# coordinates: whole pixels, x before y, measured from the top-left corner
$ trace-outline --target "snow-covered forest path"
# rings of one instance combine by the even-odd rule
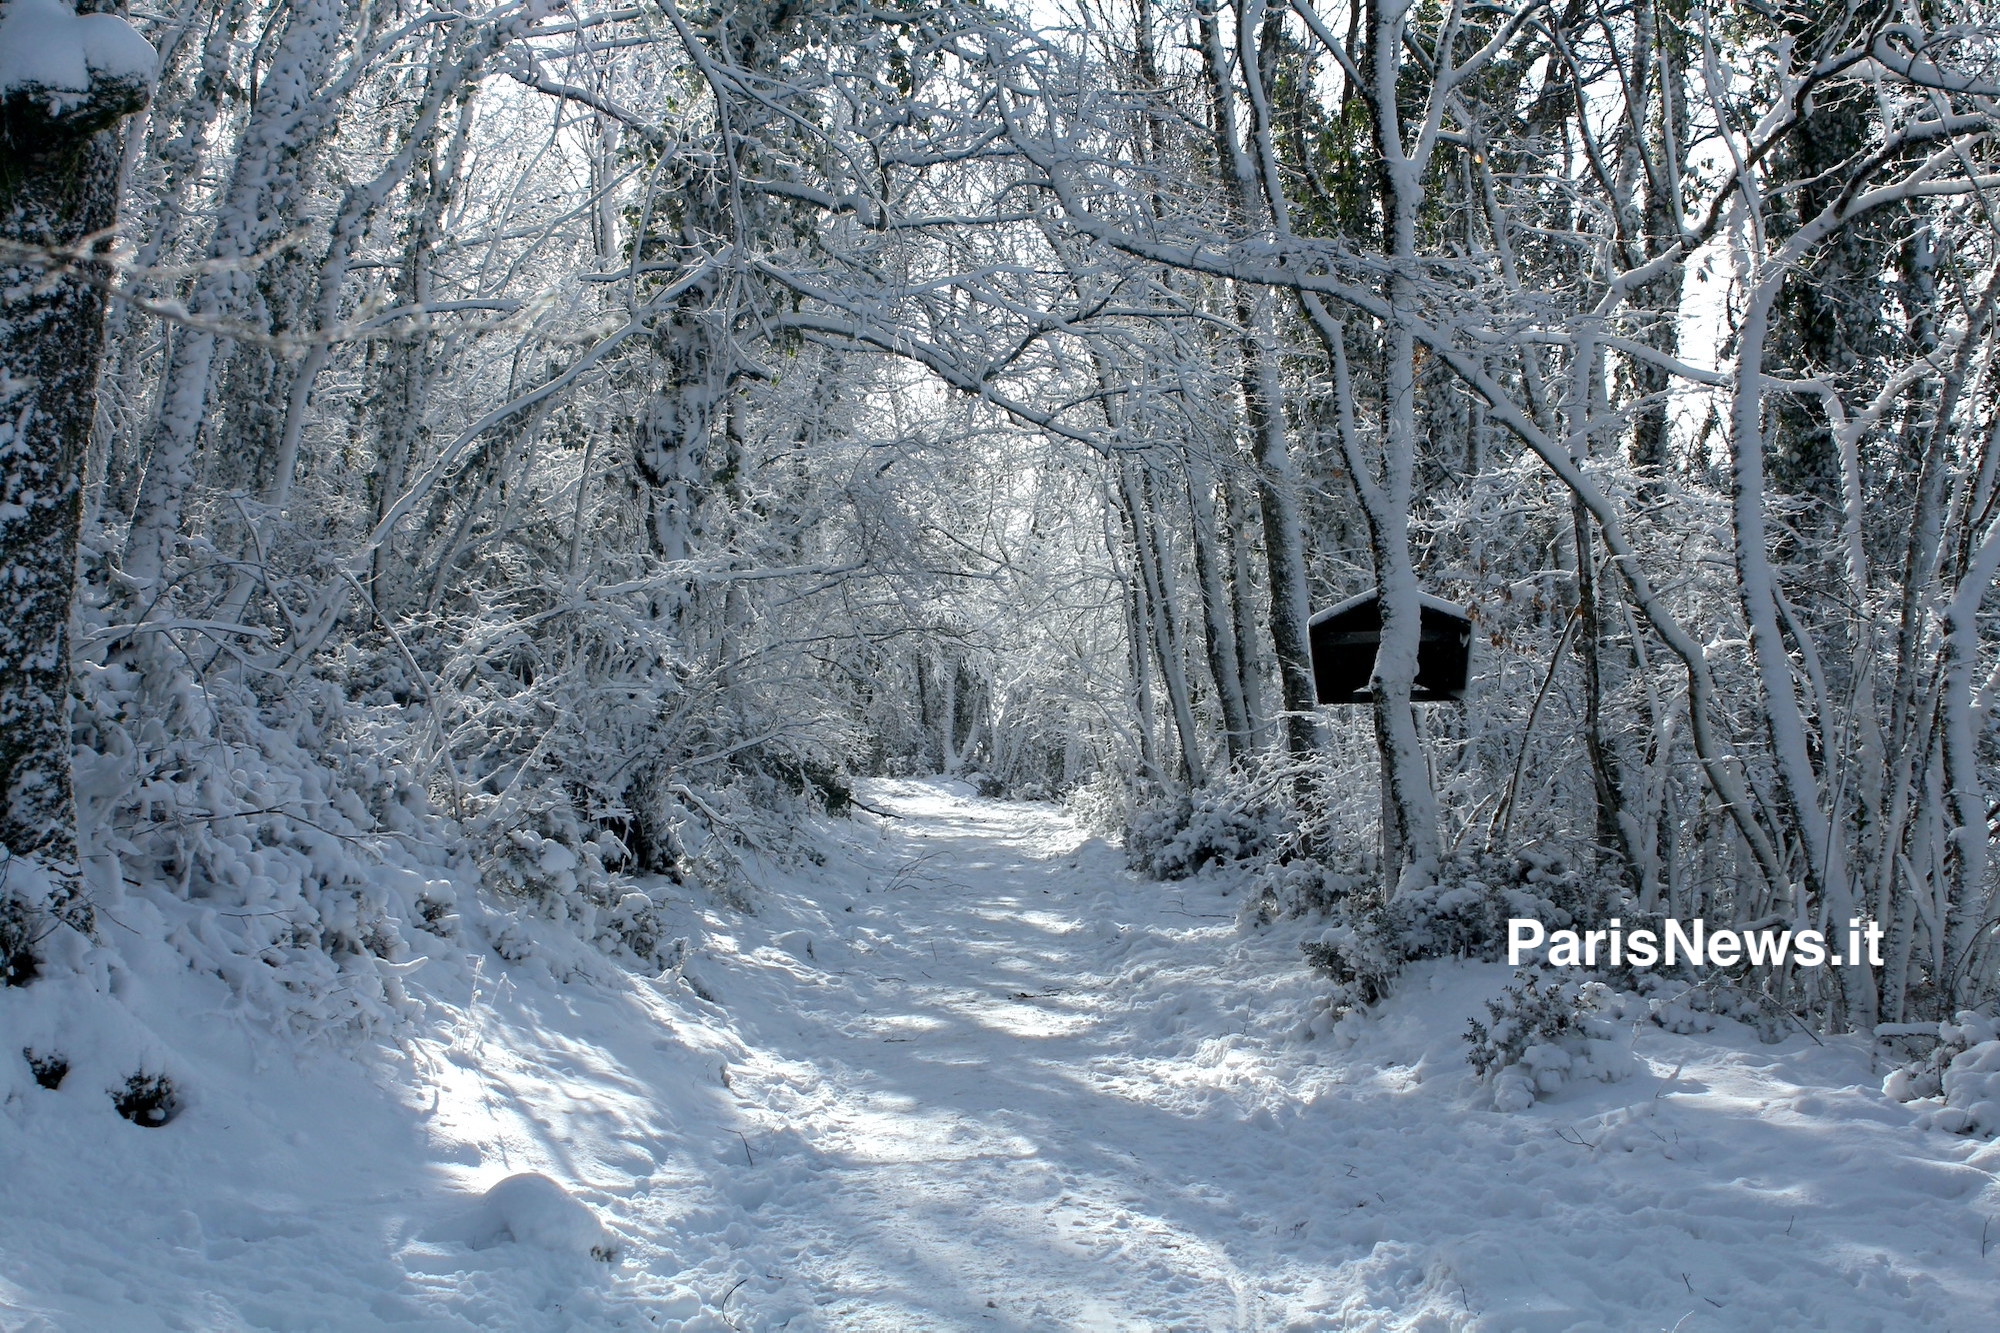
[[[989,1321],[1002,1327],[1173,1325],[1259,1327],[1268,1279],[1306,1246],[1297,1170],[1270,1139],[1274,1124],[1208,1114],[1234,1080],[1236,1038],[1203,1042],[1200,1052],[1167,1050],[1191,1009],[1226,999],[1196,977],[1231,923],[1227,903],[1188,908],[1178,886],[1132,883],[1115,849],[1085,839],[1053,809],[975,801],[934,784],[883,783],[867,796],[898,815],[880,849],[883,871],[836,911],[857,916],[859,948],[817,941],[793,1005],[771,1004],[752,1030],[758,1057],[730,1079],[765,1136],[766,1171],[748,1174],[766,1228],[802,1249],[797,1261],[834,1326],[907,1328]],[[1131,1009],[1131,987],[1179,965],[1185,988],[1149,986],[1145,1012]],[[1203,932],[1210,947],[1185,947]]]
[[[143,1016],[191,1103],[170,1125],[140,1132],[113,1114],[100,1075],[123,1066],[83,1042],[62,1089],[0,1092],[0,1330],[16,1333],[269,1329],[513,1333],[1011,1330],[1674,1330],[1689,1333],[1814,1329],[1984,1333],[2000,1324],[2000,1144],[1930,1131],[1884,1094],[1865,1039],[1795,1035],[1771,1045],[1732,1019],[1684,1035],[1638,1020],[1632,1078],[1568,1086],[1520,1114],[1498,1114],[1466,1065],[1465,1022],[1511,979],[1503,965],[1416,963],[1375,1013],[1334,1024],[1298,946],[1324,923],[1245,921],[1241,877],[1145,882],[1054,807],[979,799],[963,783],[865,782],[866,811],[812,829],[824,864],[754,865],[755,912],[677,894],[687,948],[679,972],[635,977],[526,905],[485,922],[493,943],[427,965],[424,1008],[393,1044],[299,1055],[230,1015],[224,982],[178,965],[163,945],[126,979],[120,1012]],[[85,1003],[79,984],[0,989],[0,1030],[14,1037]]]
[[[741,1119],[715,1157],[716,1208],[674,1221],[679,1234],[719,1233],[709,1272],[743,1283],[722,1311],[748,1328],[1497,1329],[1988,1328],[2000,1302],[2000,1248],[1980,1228],[1996,1209],[1995,1149],[1914,1130],[1907,1111],[1883,1101],[1861,1045],[1763,1044],[1736,1023],[1697,1038],[1641,1029],[1642,1075],[1620,1085],[1587,1084],[1519,1116],[1488,1111],[1464,1064],[1464,1022],[1509,976],[1495,966],[1419,965],[1382,1013],[1333,1036],[1314,1008],[1323,984],[1297,963],[1297,925],[1244,933],[1226,880],[1146,883],[1052,808],[980,800],[958,783],[881,782],[863,788],[868,803],[896,815],[848,850],[859,876],[833,862],[792,920],[710,938],[688,975],[719,998],[745,1048],[724,1070]]]

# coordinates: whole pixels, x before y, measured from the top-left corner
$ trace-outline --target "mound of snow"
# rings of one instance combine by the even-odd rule
[[[1883,1081],[1883,1093],[1893,1100],[1906,1103],[1933,1103],[1916,1117],[1918,1125],[1950,1133],[1990,1137],[2000,1136],[2000,1017],[1961,1010],[1951,1022],[1879,1025],[1876,1031],[1878,1038],[1937,1037],[1938,1045],[1923,1056],[1891,1072]]]
[[[508,1242],[559,1253],[586,1255],[608,1262],[618,1257],[617,1242],[589,1207],[546,1175],[531,1172],[510,1176],[489,1188],[473,1208],[433,1234],[433,1239],[456,1242],[478,1251]]]
[[[1956,1057],[1943,1076],[1945,1106],[1933,1119],[1934,1126],[1951,1132],[1989,1135],[2000,1134],[2000,1040],[1988,1040],[1969,1048]]]

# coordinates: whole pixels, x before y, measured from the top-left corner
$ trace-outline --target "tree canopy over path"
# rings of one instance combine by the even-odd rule
[[[10,322],[75,308],[58,366],[22,361],[0,394],[98,384],[22,416],[0,553],[29,601],[0,656],[13,852],[46,855],[61,882],[40,899],[0,889],[5,939],[85,936],[119,880],[233,884],[250,852],[297,860],[331,817],[369,831],[389,787],[468,840],[494,886],[612,913],[631,871],[725,886],[744,838],[770,840],[857,775],[980,772],[1015,794],[1074,796],[1156,843],[1225,807],[1392,912],[1528,849],[1604,886],[1581,911],[1831,927],[1862,914],[1884,923],[1883,962],[1759,970],[1752,983],[1819,1027],[1946,1019],[2000,991],[1996,642],[1986,604],[2000,566],[1995,164],[2000,28],[1986,3],[1713,6],[1676,0],[1079,3],[1073,9],[665,0],[603,10],[532,0],[444,6],[189,0],[122,20],[48,0],[8,0],[7,134],[27,135],[92,85],[80,33],[117,34],[115,115],[81,116],[96,208],[54,225],[34,175],[7,174]],[[1375,589],[1383,616],[1365,707],[1317,711],[1307,626],[1314,609]],[[1470,609],[1474,676],[1463,707],[1410,707],[1424,596]],[[297,925],[330,937],[330,957],[392,927],[314,877],[225,950],[252,957]],[[557,841],[586,873],[572,885],[519,858],[516,834]],[[259,767],[280,750],[288,782],[321,793],[303,803],[260,789]]]

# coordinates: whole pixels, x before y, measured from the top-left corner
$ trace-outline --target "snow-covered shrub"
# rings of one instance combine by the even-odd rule
[[[845,815],[851,808],[854,793],[848,778],[829,761],[812,757],[801,758],[782,751],[767,752],[760,746],[740,752],[742,761],[730,772],[731,780],[759,788],[760,804],[776,809],[796,809],[799,805],[834,816]],[[1002,790],[987,790],[995,780],[979,775],[973,775],[981,795],[1001,795]]]
[[[1552,930],[1609,915],[1613,906],[1612,892],[1604,885],[1590,882],[1558,857],[1531,850],[1509,858],[1484,854],[1454,858],[1433,883],[1398,895],[1396,921],[1411,958],[1456,956],[1489,959],[1498,957],[1506,944],[1508,918],[1533,917]]]
[[[586,862],[596,841],[606,871],[690,879],[744,907],[751,882],[729,847],[747,846],[783,861],[813,855],[810,839],[799,837],[809,815],[845,812],[854,795],[845,776],[866,747],[855,721],[826,696],[829,683],[788,656],[760,671],[730,661],[747,642],[714,656],[691,648],[695,617],[661,617],[655,597],[579,588],[556,568],[490,570],[505,581],[514,616],[495,624],[476,598],[453,606],[417,650],[435,657],[437,675],[460,684],[457,709],[467,717],[453,735],[454,756],[474,810],[481,859],[509,859],[493,840],[507,836],[507,821],[559,842]],[[615,585],[662,578],[651,555],[605,549],[599,576]],[[730,846],[708,847],[712,834]]]
[[[1125,838],[1127,858],[1133,869],[1157,879],[1170,880],[1191,877],[1207,865],[1249,861],[1270,852],[1285,834],[1286,814],[1243,788],[1224,787],[1204,791],[1172,802],[1134,811]]]
[[[450,880],[471,875],[451,822],[432,809],[423,778],[406,757],[420,750],[404,709],[354,706],[330,683],[302,675],[265,694],[224,673],[199,680],[145,645],[128,650],[101,636],[79,658],[77,790],[93,895],[104,913],[118,919],[132,899],[157,916],[164,939],[196,969],[224,978],[252,1017],[301,1036],[391,1028],[417,1012],[402,975],[441,948],[438,936],[417,933],[420,900],[451,898]]]
[[[21,1098],[37,1099],[54,1092],[97,1098],[136,1125],[151,1128],[166,1124],[189,1105],[202,1061],[188,1061],[179,1041],[168,1034],[222,1015],[161,1015],[145,1004],[133,1004],[131,980],[147,967],[177,969],[171,950],[162,947],[156,934],[161,919],[151,902],[135,898],[106,913],[105,943],[93,944],[66,928],[51,937],[45,973],[27,988],[0,990],[0,1030],[7,1042],[0,1052],[0,1113]],[[119,949],[136,934],[153,937],[134,948]],[[233,1016],[241,1012],[233,1005],[223,1011]]]
[[[115,916],[124,896],[146,900],[161,916],[166,940],[196,968],[224,978],[254,1018],[302,1036],[392,1028],[418,1011],[402,979],[427,959],[491,945],[503,957],[528,958],[534,933],[505,917],[507,907],[564,924],[610,956],[657,971],[667,937],[661,903],[620,874],[634,858],[607,821],[580,815],[558,772],[518,762],[497,791],[469,782],[438,749],[438,730],[418,707],[399,654],[351,643],[318,668],[281,679],[190,670],[186,661],[158,651],[160,635],[124,645],[102,625],[79,661],[77,788],[91,865],[114,868],[95,893]],[[48,932],[31,903],[27,928]],[[106,609],[90,608],[86,625],[105,619]]]
[[[1992,1136],[2000,1133],[2000,1025],[1991,1019],[1975,1020],[1981,1037],[1955,1056],[1942,1075],[1944,1107],[1931,1115],[1930,1126],[1948,1132]]]
[[[1665,1029],[1682,1035],[1712,1031],[1721,1019],[1733,1019],[1751,1026],[1766,1044],[1781,1040],[1798,1025],[1777,1000],[1751,988],[1717,976],[1695,983],[1657,971],[1632,973],[1638,988],[1647,992],[1648,1020]]]
[[[65,928],[88,935],[95,931],[95,915],[92,903],[72,881],[53,876],[37,859],[12,856],[0,847],[0,987],[27,986],[41,974],[45,961],[45,942],[58,931]]]
[[[544,799],[533,802],[495,800],[470,821],[485,884],[502,895],[551,903],[569,899],[583,890],[602,900],[610,878],[604,865],[607,858],[615,859],[624,848],[613,834],[584,830],[566,803]]]
[[[1939,1098],[1942,1104],[1920,1116],[1919,1124],[1947,1132],[1993,1137],[2000,1134],[2000,1018],[1962,1010],[1953,1021],[1919,1025],[1883,1025],[1877,1035],[1903,1038],[1936,1034],[1937,1043],[1929,1052],[1892,1071],[1884,1080],[1884,1094],[1905,1103]]]
[[[1261,869],[1257,878],[1257,892],[1251,899],[1260,924],[1275,919],[1332,913],[1357,895],[1366,893],[1377,881],[1376,857],[1369,855],[1355,858],[1354,863],[1337,868],[1320,861],[1302,857],[1270,864]]]
[[[522,901],[546,919],[571,923],[576,932],[608,953],[656,971],[664,965],[661,949],[667,941],[663,902],[607,868],[626,859],[625,847],[611,831],[586,824],[565,801],[548,799],[545,790],[531,807],[512,801],[494,802],[471,822],[484,883],[504,897]],[[533,951],[524,933],[510,923],[491,942],[501,957],[520,962]],[[420,899],[420,908],[447,920],[448,904],[425,907]]]
[[[1328,871],[1318,877],[1312,897],[1293,882],[1313,883],[1313,878],[1299,871],[1265,872],[1267,903],[1284,894],[1307,909],[1322,903],[1331,923],[1317,939],[1302,945],[1309,963],[1336,982],[1338,1004],[1372,1004],[1384,996],[1405,963],[1423,958],[1458,957],[1496,960],[1505,950],[1509,917],[1532,917],[1552,930],[1603,919],[1616,911],[1615,889],[1590,880],[1546,853],[1524,853],[1512,859],[1483,854],[1452,858],[1434,883],[1406,890],[1383,903],[1372,876],[1356,871]]]
[[[31,1046],[23,1048],[22,1054],[29,1067],[31,1075],[38,1086],[46,1090],[58,1090],[71,1067],[68,1057],[59,1052],[39,1050]]]
[[[617,1237],[605,1227],[591,1208],[546,1175],[524,1172],[498,1182],[470,1207],[427,1231],[425,1239],[458,1243],[477,1251],[508,1243],[559,1253],[584,1255],[603,1263],[617,1262],[621,1248]]]
[[[1943,1091],[1943,1074],[1959,1054],[1993,1035],[1985,1030],[1993,1021],[1971,1011],[1961,1011],[1953,1023],[1935,1022],[1879,1024],[1874,1031],[1878,1042],[1900,1060],[1883,1081],[1883,1091],[1890,1099],[1905,1103],[1940,1097]]]
[[[1490,1088],[1495,1110],[1517,1111],[1572,1082],[1590,1079],[1612,1082],[1628,1077],[1638,1068],[1629,1046],[1629,1032],[1622,1034],[1618,1020],[1624,1017],[1628,998],[1597,982],[1564,981],[1547,984],[1534,972],[1524,969],[1498,1000],[1485,1002],[1492,1026],[1473,1018],[1464,1036],[1470,1047],[1468,1061]]]
[[[140,1072],[130,1076],[122,1088],[113,1091],[111,1095],[114,1106],[120,1116],[142,1127],[162,1127],[175,1118],[181,1109],[180,1096],[171,1079],[162,1074]]]
[[[1336,1008],[1371,1005],[1385,998],[1402,966],[1410,959],[1384,911],[1362,908],[1341,913],[1339,921],[1325,930],[1318,939],[1304,942],[1301,947],[1308,964],[1336,983],[1332,1001]]]
[[[1055,799],[1055,790],[1046,777],[1031,773],[1011,779],[1002,777],[992,772],[982,770],[965,773],[964,778],[981,798],[1030,802],[1048,802]],[[829,813],[839,813],[830,806]]]
[[[1120,774],[1108,765],[1092,771],[1088,779],[1063,793],[1062,805],[1066,814],[1082,829],[1092,834],[1107,837],[1119,836],[1128,830],[1131,812],[1130,791]]]

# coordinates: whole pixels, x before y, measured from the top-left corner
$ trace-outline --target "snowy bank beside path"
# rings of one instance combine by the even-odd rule
[[[1637,1032],[1638,1077],[1569,1087],[1520,1114],[1497,1114],[1465,1063],[1464,1025],[1510,978],[1501,966],[1419,964],[1377,1014],[1332,1024],[1297,951],[1306,924],[1247,925],[1229,878],[1144,883],[1052,807],[985,801],[949,781],[864,783],[870,813],[826,826],[826,865],[765,873],[758,915],[685,909],[683,964],[660,979],[564,980],[545,957],[442,962],[418,975],[428,1013],[402,1043],[366,1055],[292,1054],[231,1022],[221,985],[141,957],[123,981],[125,1062],[149,1041],[190,1092],[185,1110],[159,1130],[120,1121],[103,1092],[109,1055],[51,1093],[21,1077],[0,1087],[0,1328],[13,1329],[1444,1329],[1988,1329],[2000,1325],[2000,1146],[1918,1129],[1912,1111],[1883,1097],[1864,1041],[1766,1044],[1728,1019],[1706,1035]],[[14,1034],[69,999],[44,986],[0,993],[0,1029]]]

